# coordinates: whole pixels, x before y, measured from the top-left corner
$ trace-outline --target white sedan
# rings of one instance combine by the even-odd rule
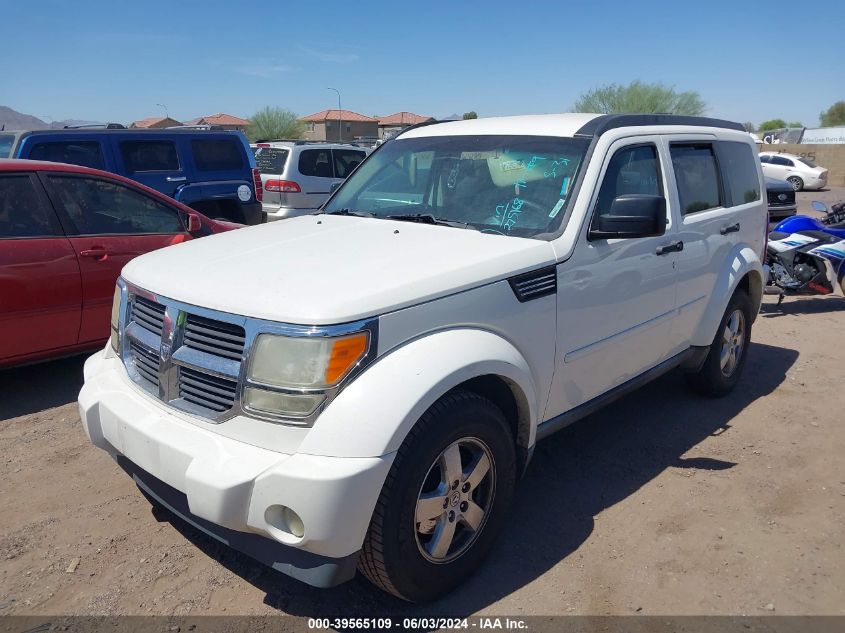
[[[788,181],[796,192],[805,189],[823,189],[827,184],[828,170],[818,166],[810,159],[787,153],[761,152],[759,156],[762,166],[763,173],[766,177]]]

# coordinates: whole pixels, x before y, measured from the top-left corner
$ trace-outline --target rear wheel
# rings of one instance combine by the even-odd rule
[[[703,364],[697,372],[687,374],[688,383],[699,393],[712,397],[724,396],[734,388],[740,377],[745,364],[751,331],[752,311],[750,298],[743,290],[738,289],[731,299]]]
[[[797,192],[802,190],[804,186],[804,182],[800,177],[796,176],[792,176],[786,179],[792,186],[793,190]]]
[[[376,586],[401,598],[414,602],[430,600],[446,593],[459,585],[478,567],[504,524],[516,481],[516,460],[512,435],[502,412],[489,400],[470,392],[457,391],[445,396],[429,409],[411,431],[398,452],[374,512],[359,563],[359,570]]]

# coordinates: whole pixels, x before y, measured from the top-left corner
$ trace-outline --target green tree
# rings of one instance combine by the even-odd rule
[[[837,101],[824,112],[820,113],[820,123],[822,127],[838,126],[845,125],[845,101]]]
[[[304,130],[304,125],[297,115],[291,111],[277,107],[266,106],[251,117],[246,133],[250,141],[254,142],[260,139],[295,139],[300,137]]]
[[[574,103],[573,112],[616,113],[667,113],[698,116],[704,113],[707,106],[696,91],[677,92],[673,87],[668,87],[660,83],[644,83],[638,80],[627,85],[611,84],[599,87],[585,93]]]
[[[787,127],[786,121],[782,119],[773,119],[762,122],[758,127],[758,132],[763,132],[771,130],[783,128]]]
[[[477,113],[474,111],[470,111],[465,113],[464,113],[462,118],[465,120],[472,119],[477,119],[478,117]]]

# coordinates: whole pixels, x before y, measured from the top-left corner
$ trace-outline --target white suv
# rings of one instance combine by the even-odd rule
[[[718,120],[660,115],[561,114],[457,121],[411,128],[373,152],[325,205],[322,214],[226,233],[140,256],[125,267],[116,291],[110,344],[87,362],[79,409],[90,441],[112,454],[148,497],[240,551],[312,585],[330,586],[353,577],[357,568],[380,588],[411,601],[429,600],[456,587],[477,567],[509,520],[510,503],[537,441],[664,372],[681,367],[699,392],[716,397],[733,389],[741,375],[762,293],[766,219],[763,179],[752,141],[740,125]]]
[[[366,158],[367,150],[348,144],[311,142],[291,140],[259,142],[250,146],[255,156],[257,167],[261,176],[264,193],[262,205],[269,221],[283,219],[313,213],[323,204],[346,177]]]

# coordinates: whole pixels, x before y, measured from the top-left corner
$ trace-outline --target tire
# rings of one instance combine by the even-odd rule
[[[516,458],[513,436],[503,413],[489,400],[471,392],[455,391],[443,397],[426,412],[412,429],[398,451],[374,511],[358,565],[363,575],[380,589],[411,602],[428,601],[447,593],[459,585],[480,565],[507,519],[516,481]],[[456,453],[460,468],[459,483],[454,487]],[[485,457],[490,468],[484,469]]]
[[[746,361],[751,332],[752,310],[750,298],[743,290],[739,289],[732,296],[704,362],[697,372],[687,374],[687,381],[694,390],[703,395],[711,397],[721,397],[731,392],[740,378]]]
[[[797,176],[792,176],[786,179],[792,186],[793,190],[797,192],[803,190],[804,184],[803,180]]]

